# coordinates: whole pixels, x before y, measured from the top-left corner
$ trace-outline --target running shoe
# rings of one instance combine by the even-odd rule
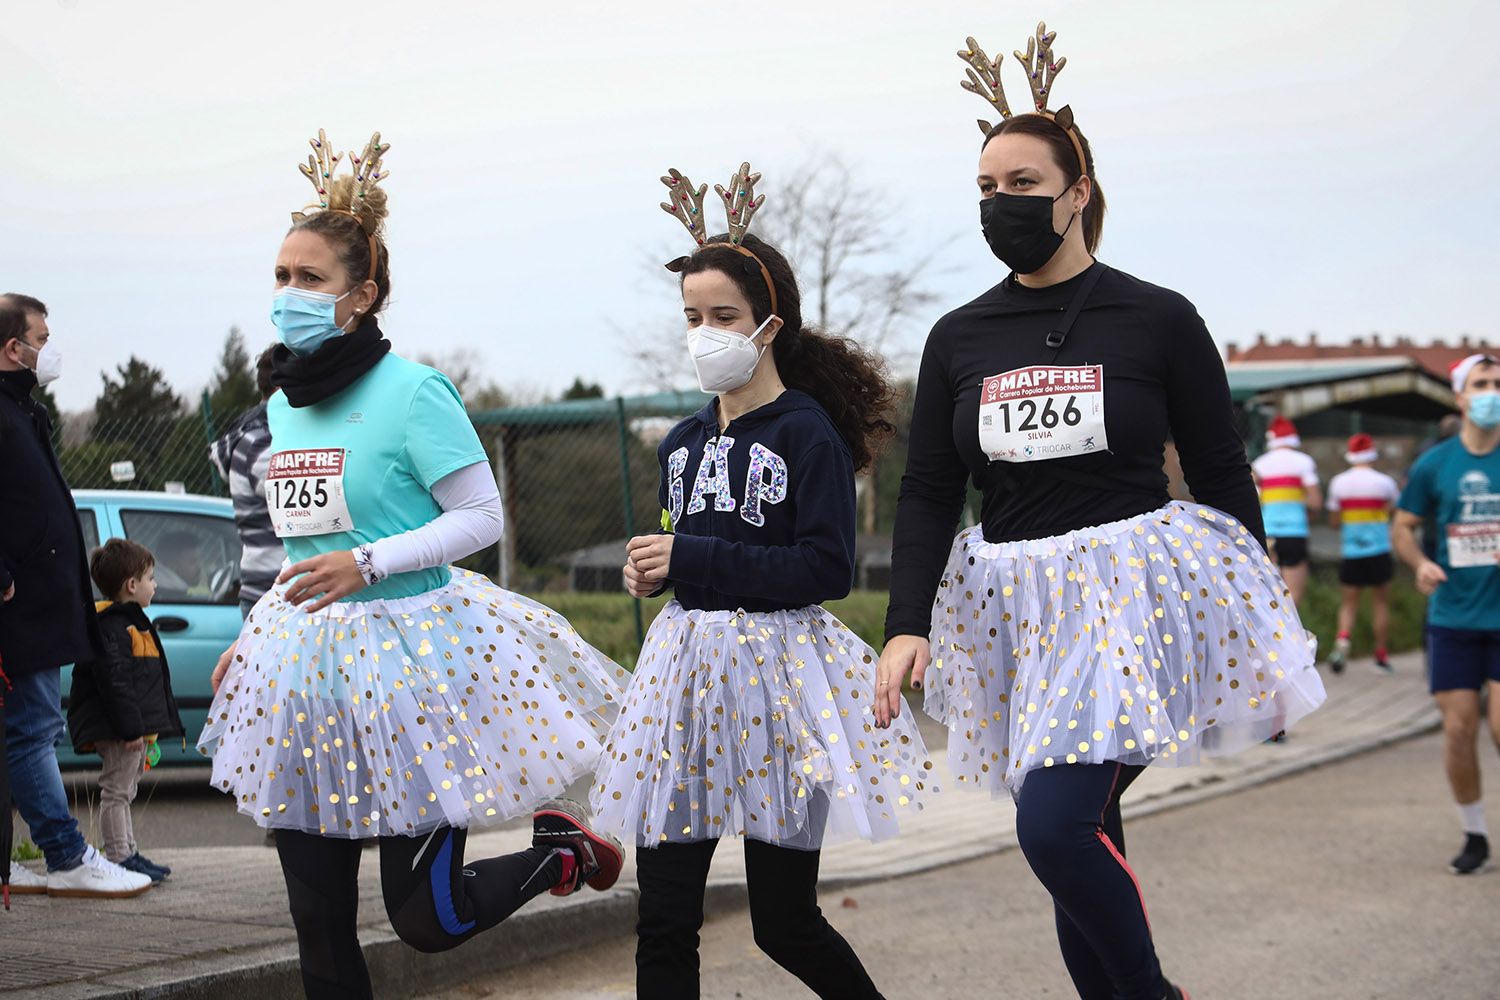
[[[173,873],[171,867],[157,862],[140,854],[137,851],[137,855],[145,865],[162,871],[165,875],[169,876]]]
[[[1350,645],[1347,640],[1338,640],[1327,662],[1333,673],[1340,674],[1344,671],[1347,662]]]
[[[1450,871],[1457,875],[1467,875],[1476,873],[1487,867],[1489,860],[1489,851],[1487,838],[1483,835],[1470,833],[1466,835],[1464,850],[1450,862]]]
[[[1377,671],[1386,675],[1395,675],[1394,667],[1390,664],[1387,658],[1381,656],[1377,656],[1374,661],[1374,666]]]
[[[137,852],[119,862],[119,866],[125,870],[145,875],[151,878],[152,883],[158,883],[164,881],[170,871],[154,864]]]
[[[569,851],[577,864],[570,867],[566,865],[562,882],[551,890],[552,895],[565,896],[578,891],[584,883],[601,892],[615,885],[623,866],[623,848],[613,836],[597,834],[589,828],[584,806],[567,799],[557,799],[544,804],[534,815],[534,846]]]

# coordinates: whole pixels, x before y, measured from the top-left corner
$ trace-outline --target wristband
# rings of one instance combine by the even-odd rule
[[[383,577],[374,566],[373,559],[373,543],[366,543],[356,547],[352,550],[356,566],[367,585],[373,586],[381,581]]]

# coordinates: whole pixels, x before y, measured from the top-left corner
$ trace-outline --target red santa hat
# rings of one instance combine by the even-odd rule
[[[1267,444],[1269,448],[1300,448],[1300,438],[1294,424],[1289,420],[1283,417],[1276,417],[1272,422],[1267,433]]]
[[[1371,435],[1364,433],[1359,433],[1349,437],[1345,457],[1347,462],[1351,464],[1373,464],[1379,459],[1379,452]]]
[[[1450,377],[1452,389],[1455,393],[1461,393],[1464,389],[1468,377],[1474,368],[1483,363],[1500,365],[1500,359],[1485,353],[1474,353],[1455,362],[1450,367]]]

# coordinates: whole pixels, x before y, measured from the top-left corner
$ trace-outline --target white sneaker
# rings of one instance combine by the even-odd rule
[[[10,884],[12,894],[21,895],[45,895],[48,890],[46,877],[38,874],[18,862],[12,861],[10,865]]]
[[[49,896],[95,898],[125,898],[141,895],[153,885],[149,876],[131,872],[111,862],[91,846],[87,846],[81,864],[70,870],[49,872],[47,876],[47,892]]]

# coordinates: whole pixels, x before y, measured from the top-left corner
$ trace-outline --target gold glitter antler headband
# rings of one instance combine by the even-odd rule
[[[356,173],[356,186],[354,200],[356,204],[365,199],[367,193],[380,181],[388,176],[388,172],[381,172],[380,168],[383,156],[389,150],[390,144],[380,144],[380,133],[376,131],[360,156],[350,151],[351,162]]]
[[[752,219],[765,200],[765,195],[755,196],[754,187],[762,177],[759,172],[752,173],[748,162],[743,162],[731,179],[729,186],[716,185],[715,189],[725,206],[729,238],[727,242],[707,243],[703,212],[703,204],[708,185],[700,185],[695,189],[690,179],[672,167],[660,181],[670,189],[669,201],[661,203],[660,207],[684,225],[700,248],[708,246],[726,246],[745,256],[761,274],[769,294],[771,313],[777,311],[777,296],[774,282],[768,269],[758,256],[741,244]],[[690,258],[685,256],[666,263],[667,270],[680,272]]]
[[[307,164],[299,164],[299,170],[313,185],[318,196],[317,206],[307,205],[308,210],[330,211],[352,217],[365,233],[369,244],[370,266],[368,280],[374,280],[378,262],[378,245],[376,233],[367,227],[363,219],[352,209],[329,209],[329,188],[342,155],[333,151],[321,127],[318,136],[308,141],[314,152],[308,155]],[[357,205],[364,200],[376,184],[389,174],[380,170],[382,158],[390,147],[390,143],[382,144],[377,130],[367,144],[362,155],[357,155],[350,151],[349,156],[355,171],[355,187],[352,204]],[[314,212],[300,211],[292,213],[293,223],[304,222]]]
[[[319,198],[319,208],[328,209],[328,186],[331,182],[333,173],[342,158],[342,154],[334,153],[327,141],[325,131],[320,129],[317,137],[309,140],[314,152],[308,155],[307,165],[299,164],[299,170],[313,185]],[[300,222],[309,216],[306,212],[293,212],[292,217],[295,222]]]
[[[1057,32],[1047,32],[1044,22],[1038,24],[1035,36],[1028,39],[1026,54],[1016,50],[1013,55],[1026,71],[1036,113],[1058,124],[1070,138],[1078,158],[1081,173],[1087,174],[1087,161],[1082,144],[1074,129],[1074,115],[1069,105],[1054,112],[1048,110],[1049,96],[1056,78],[1066,65],[1066,57],[1054,59],[1051,47]],[[999,75],[999,70],[1003,57],[999,54],[991,61],[973,36],[966,38],[966,48],[956,54],[970,66],[966,70],[967,80],[959,82],[962,88],[983,98],[1000,113],[1002,121],[1012,117]],[[978,125],[986,137],[998,126],[979,118]]]
[[[751,173],[748,162],[744,162],[732,177],[728,191],[722,185],[716,185],[715,190],[724,202],[731,244],[740,244],[754,214],[765,201],[765,196],[755,197],[754,186],[761,178],[761,173]]]
[[[701,185],[694,191],[691,180],[674,168],[669,168],[668,175],[660,179],[671,191],[671,201],[661,203],[661,208],[679,220],[688,230],[700,247],[706,244],[702,210],[707,184]]]

